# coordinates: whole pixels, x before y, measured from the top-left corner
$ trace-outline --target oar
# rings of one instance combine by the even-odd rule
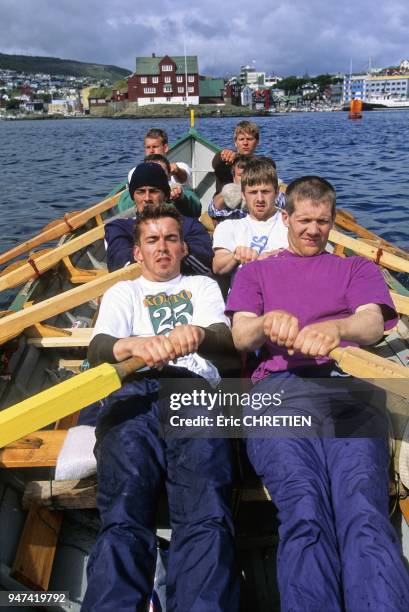
[[[0,265],[1,265],[30,250],[46,242],[54,240],[73,230],[78,228],[97,215],[101,214],[116,205],[122,192],[120,192],[100,202],[81,212],[75,213],[67,216],[61,220],[54,223],[32,238],[23,242],[4,253],[0,255]]]
[[[47,271],[60,262],[63,258],[68,256],[104,237],[104,225],[100,225],[88,231],[56,248],[49,250],[45,253],[35,257],[33,263],[25,262],[20,262],[19,267],[15,264],[11,264],[9,272],[7,268],[0,275],[0,291],[15,287]]]
[[[91,281],[85,284],[66,291],[55,296],[11,314],[9,314],[0,319],[0,344],[18,335],[25,329],[30,326],[80,305],[103,294],[107,289],[115,283],[124,280],[131,280],[137,278],[140,274],[141,269],[139,264],[136,263]]]
[[[47,425],[103,398],[119,388],[125,376],[144,365],[143,361],[138,358],[133,358],[116,365],[103,364],[91,369],[0,412],[0,448]],[[409,370],[403,366],[389,362],[385,359],[373,355],[359,348],[347,347],[332,350],[329,356],[338,362],[344,371],[359,378],[374,379],[374,384],[393,391],[403,397],[409,398]]]
[[[362,256],[377,262],[381,265],[394,271],[409,273],[409,261],[387,252],[382,251],[382,247],[373,246],[362,241],[348,236],[336,230],[332,229],[329,236],[329,241],[338,244],[347,248]]]
[[[337,347],[330,352],[329,356],[336,361],[341,369],[345,372],[357,378],[369,380],[375,385],[388,391],[390,391],[406,399],[409,399],[409,368],[359,348],[347,346],[348,347]]]
[[[350,214],[343,210],[338,209],[336,215],[335,224],[343,229],[353,232],[359,236],[360,238],[372,240],[376,243],[374,246],[378,245],[386,251],[405,259],[409,259],[409,253],[400,248],[393,245],[389,242],[383,239],[376,234],[359,225]]]
[[[114,365],[105,363],[80,374],[0,412],[0,448],[22,437],[46,426],[87,406],[103,398],[120,388],[124,377],[146,365],[140,357],[135,357]]]

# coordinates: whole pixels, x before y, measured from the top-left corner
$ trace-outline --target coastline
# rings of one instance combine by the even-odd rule
[[[80,115],[66,115],[56,114],[52,115],[31,113],[23,116],[7,117],[0,118],[7,121],[30,120],[67,119],[99,119],[103,118],[108,119],[136,119],[159,118],[188,118],[190,115],[190,110],[194,110],[196,118],[213,117],[246,117],[255,116],[266,117],[287,114],[261,110],[251,109],[244,107],[229,105],[215,105],[210,104],[206,105],[185,106],[179,105],[151,105],[140,107],[135,112],[135,108],[115,111],[111,108],[94,109],[92,114]]]

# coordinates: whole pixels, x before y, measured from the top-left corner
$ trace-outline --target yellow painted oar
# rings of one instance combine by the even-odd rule
[[[0,412],[0,448],[47,425],[103,398],[119,388],[124,377],[135,370],[143,367],[144,363],[140,358],[133,358],[115,365],[103,364],[91,369],[38,394],[14,406]],[[373,380],[375,384],[399,394],[402,397],[409,398],[409,369],[369,353],[359,348],[347,347],[339,347],[330,352],[330,357],[338,362],[344,371],[356,377]]]
[[[0,448],[22,437],[46,426],[95,402],[107,396],[121,387],[122,381],[126,376],[145,365],[141,358],[135,357],[114,365],[105,363],[80,374],[17,404],[0,412]]]
[[[69,215],[62,219],[53,223],[38,234],[30,239],[16,246],[0,255],[0,265],[1,265],[34,248],[42,244],[56,239],[71,231],[80,227],[95,216],[104,212],[115,206],[119,199],[122,191],[113,196],[109,197],[85,210]]]

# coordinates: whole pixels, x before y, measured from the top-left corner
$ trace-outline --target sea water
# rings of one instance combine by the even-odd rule
[[[0,253],[41,230],[44,225],[68,212],[86,208],[99,201],[116,185],[126,178],[128,170],[143,159],[143,136],[150,127],[163,127],[168,133],[170,142],[177,140],[188,128],[188,119],[118,120],[84,118],[40,121],[0,121]],[[287,183],[296,177],[308,174],[318,174],[330,180],[336,188],[338,205],[352,212],[360,224],[399,246],[409,250],[409,111],[366,112],[361,121],[350,121],[345,112],[293,113],[255,118],[261,133],[258,151],[276,160],[279,177]],[[234,127],[240,118],[221,118],[196,119],[196,127],[203,136],[222,147],[233,147],[232,136]]]

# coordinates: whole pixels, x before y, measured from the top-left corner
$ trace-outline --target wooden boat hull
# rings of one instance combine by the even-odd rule
[[[25,449],[18,448],[0,456],[7,467],[0,472],[0,583],[5,589],[22,590],[23,583],[32,587],[69,591],[74,611],[79,609],[86,585],[85,567],[98,527],[98,517],[93,509],[95,490],[93,482],[69,485],[71,502],[67,502],[67,491],[63,506],[57,489],[51,490],[58,440],[63,441],[65,428],[75,421],[69,420],[60,424],[59,436],[53,436],[54,447],[40,439],[44,455],[35,465],[35,440],[29,440]],[[59,379],[79,371],[86,357],[86,329],[92,326],[99,300],[95,297],[50,316],[41,322],[60,329],[73,328],[70,336],[56,336],[54,331],[35,325],[3,347],[2,372],[0,378],[0,409],[14,404],[56,383]],[[277,522],[273,505],[264,503],[264,491],[250,483],[237,497],[238,540],[242,566],[247,577],[249,588],[244,592],[245,608],[254,611],[266,609],[266,601],[274,610],[279,608],[275,574],[276,534]],[[14,312],[21,312],[32,301],[37,304],[86,284],[87,274],[99,270],[103,277],[105,270],[105,250],[101,238],[70,255],[70,266],[63,259],[39,277],[28,280],[8,308]],[[211,163],[217,147],[203,138],[195,130],[191,130],[170,149],[169,160],[187,162],[193,169],[193,185],[206,211],[214,190],[214,176]],[[402,347],[397,351],[387,343],[382,349],[403,363],[408,362],[407,341],[402,338]],[[59,244],[63,245],[95,227],[95,220],[89,220],[87,224],[60,239]],[[33,494],[25,501],[28,512],[22,508],[22,494],[30,478],[48,484],[34,486],[37,497]],[[399,403],[393,409],[398,416],[400,431],[407,420],[407,407]],[[35,531],[45,539],[36,549],[31,535]],[[404,521],[400,527],[406,544],[409,550],[409,539]],[[159,534],[169,538],[167,525],[163,522]],[[358,247],[349,241],[341,246],[345,251]],[[395,289],[405,294],[404,287],[395,284]],[[40,569],[41,563],[48,567],[48,573]],[[34,466],[21,471],[22,464]],[[123,184],[115,188],[112,194],[123,188]],[[76,284],[80,275],[82,285]],[[247,502],[239,504],[240,497]]]

